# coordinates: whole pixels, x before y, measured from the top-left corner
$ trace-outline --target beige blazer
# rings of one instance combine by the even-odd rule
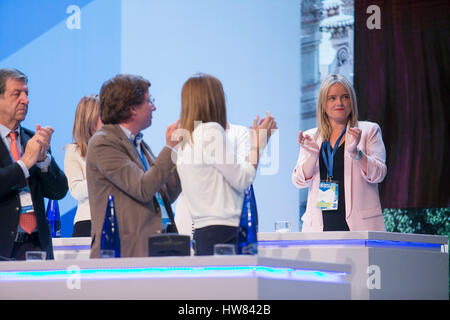
[[[368,165],[366,174],[363,172],[350,156],[346,149],[344,155],[344,177],[346,221],[351,231],[385,231],[385,227],[380,202],[378,188],[378,183],[382,182],[386,175],[387,169],[385,162],[386,154],[380,127],[375,123],[363,121],[359,121],[357,125],[362,131],[361,139],[358,148],[368,156]],[[311,179],[306,180],[302,171],[303,163],[310,157],[309,153],[300,148],[299,157],[292,176],[292,182],[299,188],[309,187],[306,211],[302,218],[303,224],[302,231],[323,231],[323,226],[322,211],[316,207],[320,176],[319,161],[317,161],[315,173]],[[314,138],[318,145],[321,146],[323,139],[317,132],[317,128],[306,131],[305,133]]]
[[[148,257],[148,239],[151,235],[161,232],[161,213],[159,207],[155,206],[156,199],[153,194],[163,189],[170,203],[174,202],[181,191],[181,187],[175,165],[171,158],[171,149],[165,146],[157,157],[153,155],[149,147],[144,141],[141,145],[151,168],[146,172],[141,160],[136,151],[119,125],[104,125],[91,139],[88,146],[86,166],[89,199],[92,221],[92,240],[90,258],[99,257],[101,236],[107,204],[107,199],[110,194],[114,195],[121,242],[121,257]]]

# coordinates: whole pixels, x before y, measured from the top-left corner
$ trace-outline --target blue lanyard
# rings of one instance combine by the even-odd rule
[[[347,126],[346,125],[336,142],[334,147],[332,151],[331,150],[331,144],[329,140],[328,140],[324,142],[324,146],[322,149],[322,154],[326,168],[327,168],[327,179],[330,180],[333,176],[333,168],[334,156],[338,148],[340,141],[342,137],[346,131]],[[325,148],[327,148],[327,156],[325,153]]]
[[[163,215],[163,219],[165,216],[169,217],[168,213],[161,195],[160,192],[156,192],[155,194],[156,200],[157,200],[161,210],[161,214]],[[145,171],[148,171],[148,166],[143,150],[142,142],[140,145],[140,152],[139,152],[137,147],[133,141],[132,144],[140,157],[145,169]]]
[[[140,153],[138,150],[135,144],[132,141],[132,144],[134,147],[136,151],[140,157],[143,164],[145,168],[145,171],[148,171],[148,167],[147,162],[144,155],[142,145],[141,145],[140,149]]]

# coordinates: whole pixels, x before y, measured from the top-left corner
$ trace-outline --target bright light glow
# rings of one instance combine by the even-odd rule
[[[157,278],[161,279],[168,278],[203,278],[207,277],[214,278],[232,277],[261,278],[303,281],[311,281],[341,283],[346,283],[343,277],[349,273],[339,272],[299,269],[261,266],[190,266],[186,267],[153,267],[131,268],[107,268],[71,270],[37,270],[15,271],[4,271],[0,272],[0,281],[20,281],[43,280],[64,280],[76,273],[84,280],[113,279],[140,279]]]
[[[57,245],[53,244],[53,249],[54,251],[63,250],[90,250],[90,245]]]

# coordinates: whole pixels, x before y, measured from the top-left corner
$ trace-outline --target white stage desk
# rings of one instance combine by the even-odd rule
[[[350,272],[349,265],[315,262],[308,262],[252,256],[209,256],[205,257],[163,257],[77,260],[64,260],[0,262],[0,299],[134,299],[231,300],[350,299],[350,285],[346,280]]]
[[[259,249],[258,255],[268,257],[350,264],[352,269],[350,279],[352,290],[352,299],[448,299],[449,285],[448,279],[449,271],[448,238],[443,236],[381,232],[292,232],[288,233],[258,233]]]
[[[442,236],[380,232],[313,232],[309,233],[291,232],[289,233],[258,233],[259,257],[268,257],[294,260],[336,263],[351,266],[350,275],[347,280],[351,283],[351,299],[448,299],[448,279],[449,269],[448,238]],[[90,238],[62,238],[53,240],[55,259],[60,261],[70,259],[85,260],[89,259],[90,243]],[[72,261],[75,265],[79,261]]]

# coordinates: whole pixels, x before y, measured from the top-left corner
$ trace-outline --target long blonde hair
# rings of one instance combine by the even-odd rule
[[[86,157],[88,141],[93,136],[97,129],[97,125],[99,117],[99,99],[98,95],[87,95],[82,97],[78,104],[76,111],[75,116],[72,134],[72,137],[75,145],[79,148],[81,156],[84,158]]]
[[[331,136],[332,130],[328,116],[326,113],[326,108],[327,96],[329,88],[334,84],[339,83],[344,86],[348,93],[349,93],[351,105],[351,114],[349,115],[350,127],[356,126],[358,119],[358,111],[356,95],[352,85],[348,79],[343,76],[339,74],[329,74],[323,81],[320,87],[319,92],[319,97],[318,97],[316,113],[318,128],[318,133],[322,136],[324,140],[328,140]]]
[[[181,118],[181,128],[186,129],[190,134],[191,139],[195,121],[208,122],[218,122],[225,130],[227,122],[225,97],[223,87],[221,83],[216,77],[206,74],[199,73],[189,78],[183,86],[181,97],[182,106],[180,120]]]

